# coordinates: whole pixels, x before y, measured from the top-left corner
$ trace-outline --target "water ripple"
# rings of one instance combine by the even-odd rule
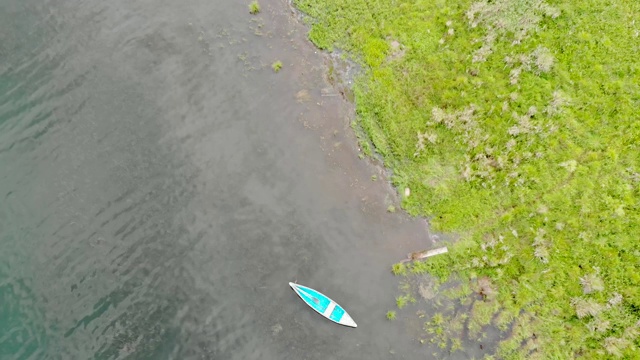
[[[390,275],[363,255],[362,239],[381,241],[381,225],[362,214],[358,206],[342,209],[344,204],[355,201],[349,190],[335,185],[346,181],[328,167],[317,136],[297,120],[311,106],[295,102],[294,94],[300,90],[293,70],[274,74],[268,65],[279,58],[288,65],[296,53],[285,30],[258,37],[252,29],[262,18],[248,16],[245,4],[234,2],[150,0],[5,0],[0,3],[0,315],[0,358],[19,359],[264,359],[369,357],[385,354],[393,340],[387,328],[371,326],[349,333],[317,318],[291,292],[286,282],[298,279],[331,288],[331,293],[353,304],[354,314],[379,325],[369,313],[383,312],[381,277]],[[273,3],[263,16],[273,27],[281,5]],[[355,286],[367,291],[348,291]]]

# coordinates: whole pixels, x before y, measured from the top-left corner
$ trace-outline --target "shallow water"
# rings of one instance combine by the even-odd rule
[[[396,199],[385,181],[370,181],[382,171],[357,157],[357,146],[349,125],[352,108],[322,80],[327,60],[304,39],[304,28],[295,21],[286,1],[263,2],[260,16],[251,16],[244,1],[172,0],[2,0],[0,7],[0,359],[101,359],[124,358],[155,359],[423,359],[430,349],[418,346],[412,331],[401,321],[387,322],[385,312],[394,308],[398,282],[389,272],[390,266],[414,249],[432,246],[425,222],[384,211]],[[322,291],[344,306],[360,327],[350,330],[326,321],[301,302],[287,284],[294,280]],[[285,64],[281,72],[275,75],[269,65],[279,59]]]

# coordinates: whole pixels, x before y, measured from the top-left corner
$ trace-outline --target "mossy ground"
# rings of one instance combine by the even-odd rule
[[[395,267],[395,273],[430,273],[445,281],[454,277],[468,285],[451,295],[463,299],[475,291],[481,298],[459,323],[475,334],[492,325],[510,334],[498,345],[497,356],[504,358],[634,357],[640,352],[640,80],[640,2],[633,0],[592,0],[574,1],[514,0],[474,1],[462,0],[294,0],[296,6],[308,15],[312,25],[309,37],[319,48],[347,50],[364,69],[355,86],[358,123],[394,174],[392,181],[400,189],[411,188],[411,196],[403,198],[402,206],[411,214],[429,216],[435,229],[461,235],[448,254],[402,269]],[[440,331],[455,348],[459,331]],[[429,323],[448,323],[438,317]]]

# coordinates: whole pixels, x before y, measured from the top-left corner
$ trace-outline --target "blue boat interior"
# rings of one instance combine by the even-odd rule
[[[336,306],[329,317],[332,320],[338,322],[340,321],[345,311],[343,308],[336,304]]]
[[[312,289],[299,285],[298,286],[298,291],[303,300],[310,306],[320,313],[322,314],[326,310],[329,305],[331,300],[322,294]],[[329,318],[335,322],[339,322],[345,312],[345,310],[339,305],[337,303]]]

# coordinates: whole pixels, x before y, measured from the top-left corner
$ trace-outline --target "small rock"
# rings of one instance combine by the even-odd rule
[[[404,190],[404,195],[405,197],[409,197],[410,195],[410,190],[407,186]]]

